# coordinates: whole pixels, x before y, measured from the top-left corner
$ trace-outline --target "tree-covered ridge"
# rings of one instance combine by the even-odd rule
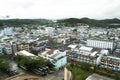
[[[87,24],[91,27],[120,27],[120,20],[116,18],[115,19],[111,19],[99,20],[92,19],[86,18],[80,18],[82,19],[74,18],[70,18],[66,19],[62,19],[57,21],[59,25],[63,26],[61,25],[70,26],[75,26],[79,25],[79,23]]]
[[[82,24],[86,24],[90,26],[91,27],[116,27],[114,28],[119,27],[120,27],[120,20],[116,18],[112,19],[97,20],[96,19],[84,18],[79,19],[77,18],[70,18],[66,19],[61,19],[57,20],[57,22],[58,26],[63,27],[61,26],[66,26],[71,27],[78,26]],[[55,24],[52,20],[42,19],[9,19],[7,20],[0,20],[0,28],[6,25],[7,26],[19,27],[25,25],[42,25],[51,26],[55,26]]]
[[[14,27],[25,25],[44,25],[49,23],[53,23],[52,22],[51,20],[43,19],[10,19],[6,20],[0,20],[0,27],[5,25],[10,26],[16,26]]]

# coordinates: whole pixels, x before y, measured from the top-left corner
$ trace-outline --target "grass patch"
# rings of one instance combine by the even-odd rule
[[[89,70],[84,70],[79,67],[78,66],[73,64],[72,62],[71,64],[66,67],[72,72],[72,76],[73,80],[85,80],[88,76],[92,74],[92,73],[94,73]]]

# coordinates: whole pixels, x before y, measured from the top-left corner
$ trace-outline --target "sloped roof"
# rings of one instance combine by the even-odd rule
[[[56,49],[54,49],[52,49],[48,51],[48,52],[46,53],[50,55],[51,53],[52,55],[55,50]]]

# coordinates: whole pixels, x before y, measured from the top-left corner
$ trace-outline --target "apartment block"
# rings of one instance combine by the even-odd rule
[[[109,56],[104,56],[101,58],[100,67],[101,67],[113,70],[120,71],[120,58]]]
[[[111,49],[111,51],[114,47],[114,42],[113,41],[103,40],[94,40],[88,39],[87,42],[87,46],[99,48],[106,49]]]

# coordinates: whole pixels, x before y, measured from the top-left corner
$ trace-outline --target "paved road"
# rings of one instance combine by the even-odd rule
[[[62,80],[64,77],[64,71],[62,70],[60,71],[58,71],[53,74],[48,75],[46,78],[46,80]]]
[[[28,71],[26,74],[26,72],[21,74],[16,75],[6,79],[7,80],[12,80],[10,79],[15,80],[13,79],[18,80],[25,80],[27,78],[32,79],[30,78],[34,78],[36,80],[62,80],[64,77],[64,71],[62,70],[60,71],[58,71],[53,74],[48,74],[48,75],[44,77],[30,73],[29,75]]]

